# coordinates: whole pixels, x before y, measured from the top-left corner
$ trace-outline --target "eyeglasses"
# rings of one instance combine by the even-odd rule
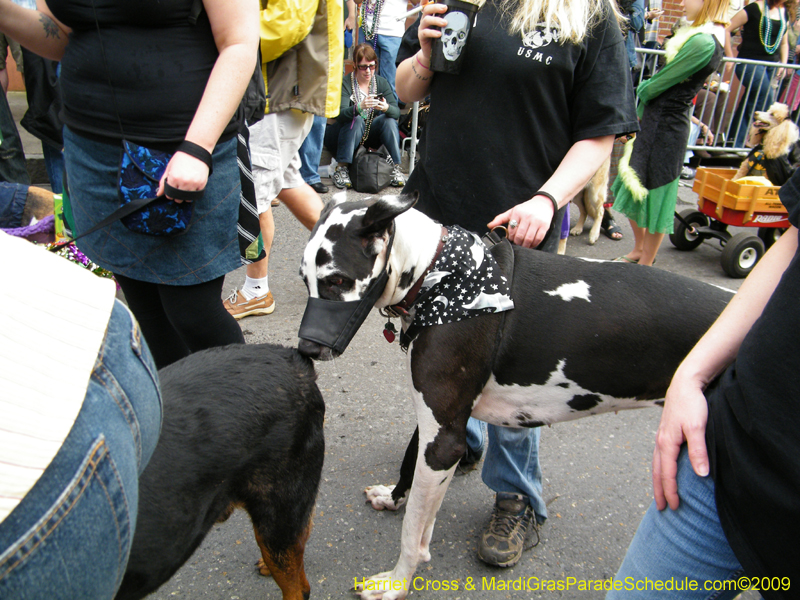
[[[377,66],[374,62],[369,64],[360,64],[356,67],[361,71],[373,70],[376,70]]]

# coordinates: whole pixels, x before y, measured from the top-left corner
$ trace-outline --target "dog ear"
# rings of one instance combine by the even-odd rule
[[[796,124],[790,120],[786,119],[776,127],[772,128],[764,137],[762,143],[765,155],[769,158],[775,158],[789,153],[792,147],[798,140],[800,133]]]
[[[789,116],[789,109],[787,105],[779,102],[774,102],[768,111],[768,112],[773,114],[780,122],[785,121]]]
[[[411,194],[402,194],[398,196],[382,196],[369,206],[362,220],[361,235],[367,235],[379,232],[388,229],[394,219],[414,206],[418,199],[418,191]]]

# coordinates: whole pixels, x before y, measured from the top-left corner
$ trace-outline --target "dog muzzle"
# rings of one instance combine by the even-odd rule
[[[329,348],[337,354],[342,354],[382,294],[388,281],[388,274],[385,269],[378,278],[372,283],[367,292],[361,299],[352,301],[336,301],[309,297],[298,334],[300,338]]]
[[[309,351],[314,344],[330,348],[336,356],[342,354],[384,291],[388,281],[387,267],[394,236],[392,231],[387,247],[386,262],[382,271],[375,281],[371,284],[364,296],[358,300],[348,301],[339,301],[310,297],[309,296],[298,334],[299,338],[312,344],[300,344],[298,348],[301,353],[313,358],[322,358],[314,355]]]

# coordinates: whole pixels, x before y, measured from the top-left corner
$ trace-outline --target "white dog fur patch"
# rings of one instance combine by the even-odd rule
[[[580,281],[559,286],[556,290],[549,291],[545,291],[546,294],[553,296],[559,296],[564,300],[568,302],[575,298],[582,299],[590,302],[589,286],[584,280],[578,280]]]

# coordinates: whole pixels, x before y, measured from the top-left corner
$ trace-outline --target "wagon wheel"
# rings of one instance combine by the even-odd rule
[[[745,232],[734,235],[725,245],[721,257],[721,265],[726,274],[734,278],[743,278],[747,276],[763,255],[765,251],[764,244],[760,238],[752,234]]]
[[[786,228],[776,227],[762,227],[758,229],[758,236],[762,241],[764,243],[765,249],[769,249],[786,230]]]
[[[687,209],[679,213],[680,218],[676,215],[674,226],[674,231],[669,237],[671,242],[678,250],[687,251],[695,249],[702,243],[704,236],[690,230],[694,227],[704,227],[708,225],[708,217],[701,212],[693,209]]]

